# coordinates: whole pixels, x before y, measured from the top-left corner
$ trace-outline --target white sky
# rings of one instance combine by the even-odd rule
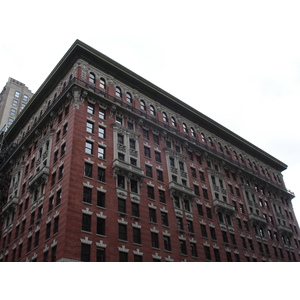
[[[297,102],[300,97],[300,47],[299,36],[300,20],[299,16],[300,2],[294,1],[198,1],[187,0],[183,1],[134,1],[130,0],[90,1],[33,1],[15,0],[17,1],[2,1],[0,5],[1,16],[0,21],[1,34],[0,45],[1,62],[0,81],[0,90],[6,84],[8,77],[12,77],[24,83],[35,92],[75,40],[79,39],[187,103],[206,115],[277,158],[288,165],[288,170],[283,172],[287,188],[300,195],[299,174],[300,160],[299,156],[300,144],[298,109]],[[300,205],[298,198],[294,198],[293,206],[300,222]]]

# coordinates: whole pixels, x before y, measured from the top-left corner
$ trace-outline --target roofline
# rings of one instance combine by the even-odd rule
[[[219,137],[229,142],[233,145],[266,163],[278,170],[282,171],[286,169],[287,165],[243,138],[223,126],[167,92],[115,61],[93,48],[79,40],[76,40],[58,63],[39,88],[26,106],[9,128],[6,134],[7,140],[11,142],[18,133],[21,125],[25,126],[31,115],[25,112],[37,109],[40,103],[39,99],[47,97],[51,92],[54,86],[56,86],[79,58],[84,59],[96,67],[100,68],[112,76],[146,95],[165,106],[182,115],[188,115],[188,118],[200,126],[215,134]]]

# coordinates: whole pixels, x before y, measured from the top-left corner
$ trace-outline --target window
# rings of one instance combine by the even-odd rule
[[[141,244],[141,232],[140,228],[133,227],[133,243]]]
[[[93,134],[94,132],[94,123],[89,121],[87,121],[86,126],[86,132],[91,133]]]
[[[59,216],[58,216],[54,218],[54,223],[53,234],[57,234],[58,233],[59,223]]]
[[[152,172],[152,167],[148,165],[146,165],[146,176],[153,178],[151,177],[153,177]]]
[[[123,176],[118,174],[117,179],[117,187],[125,189],[125,177]]]
[[[164,190],[160,190],[159,188],[159,200],[161,203],[165,203],[166,202],[165,195],[165,191]]]
[[[86,214],[82,214],[82,231],[85,231],[90,232],[91,230],[91,215]]]
[[[126,213],[126,200],[122,198],[118,198],[118,212],[125,213]]]
[[[159,169],[157,169],[157,180],[161,182],[163,182],[164,181],[163,176],[163,171]]]
[[[89,163],[85,162],[84,169],[84,176],[88,177],[92,177],[92,167],[93,165]]]
[[[131,192],[138,193],[138,181],[136,180],[132,179],[131,178],[130,183]]]
[[[171,123],[173,127],[177,127],[177,123],[175,118],[173,117],[171,117]]]
[[[196,137],[195,129],[192,127],[190,128],[191,134],[192,137]]]
[[[88,187],[84,187],[83,194],[83,202],[88,203],[92,203],[92,189]]]
[[[119,234],[119,239],[122,240],[126,241],[127,239],[127,225],[123,224],[118,223],[120,224],[118,224]]]
[[[101,235],[105,235],[105,219],[103,218],[99,218],[98,216],[97,221],[97,234]]]
[[[191,233],[189,234],[194,233],[193,221],[189,220],[187,220],[187,222],[188,232]]]
[[[94,84],[95,84],[96,78],[94,73],[92,72],[90,72],[89,75],[89,83]]]
[[[96,251],[96,261],[99,262],[105,262],[105,249],[101,248],[97,248]]]
[[[105,91],[106,87],[106,83],[104,79],[102,78],[100,78],[99,85],[100,85],[100,89],[104,89]]]
[[[157,151],[155,151],[155,161],[161,163],[161,153]]]
[[[154,187],[153,186],[149,186],[148,184],[147,189],[148,198],[149,198],[153,200],[155,199],[154,194]]]
[[[117,137],[118,145],[124,145],[124,135],[119,133],[118,132]]]
[[[81,261],[86,262],[90,262],[90,250],[91,246],[89,244],[81,243]]]
[[[66,149],[66,143],[63,143],[61,147],[61,157],[65,155]]]
[[[88,103],[87,108],[87,112],[90,114],[94,114],[95,110],[95,105],[91,103]]]
[[[151,158],[151,155],[150,148],[146,146],[144,146],[144,156],[148,158]]]
[[[156,115],[156,113],[155,109],[153,105],[151,105],[149,106],[150,110],[150,114],[154,116]]]
[[[146,105],[144,101],[145,100],[140,100],[140,109],[145,111],[146,109]]]
[[[132,104],[132,97],[130,93],[128,91],[126,94],[126,99],[129,104]]]
[[[97,206],[104,207],[105,207],[105,195],[107,194],[103,193],[105,192],[97,191]]]
[[[151,232],[151,237],[152,247],[155,248],[159,248],[159,244],[158,233],[154,232]]]
[[[169,226],[168,217],[168,213],[162,211],[161,213],[162,225],[167,226]]]
[[[184,123],[182,124],[184,133],[187,133],[188,131],[187,125]]]
[[[155,144],[159,145],[159,136],[157,134],[153,134],[153,140]]]
[[[180,250],[181,254],[186,255],[187,255],[186,241],[185,240],[181,240],[179,241],[180,243]]]
[[[93,143],[89,141],[86,141],[85,146],[85,153],[88,154],[92,155],[93,153]]]
[[[117,98],[121,98],[122,97],[122,93],[120,88],[118,87],[116,87],[116,93],[115,94]]]
[[[15,116],[16,114],[16,109],[11,108],[10,112],[10,116]]]
[[[101,159],[105,159],[105,148],[101,146],[98,146],[98,158]]]
[[[202,233],[202,237],[207,238],[208,235],[207,234],[206,225],[202,224],[200,224],[201,232]]]
[[[20,98],[20,92],[18,91],[15,92],[15,97],[18,98]]]
[[[28,101],[28,96],[27,95],[23,95],[23,101],[26,102]]]
[[[105,109],[101,108],[99,110],[99,118],[104,120],[106,118],[106,114],[105,111],[106,113]]]
[[[12,105],[12,106],[17,107],[18,107],[18,102],[19,104],[18,100],[15,100],[14,98]]]
[[[119,262],[128,262],[128,253],[127,252],[119,251]]]
[[[168,118],[166,113],[164,111],[162,114],[163,118],[163,120],[164,122],[168,122]]]
[[[164,250],[169,251],[171,251],[171,241],[169,236],[164,235],[163,237],[164,245]]]
[[[98,181],[105,182],[105,170],[104,168],[98,167]]]
[[[132,202],[132,216],[138,218],[139,218],[140,214],[139,213],[139,204],[135,202]]]
[[[143,138],[147,140],[149,140],[149,130],[143,128]]]
[[[60,166],[59,169],[58,180],[61,180],[63,176],[64,170],[64,165]]]
[[[156,209],[153,208],[149,208],[149,216],[150,222],[156,223],[157,222],[156,213]]]
[[[183,222],[181,217],[176,217],[177,223],[177,227],[179,231],[183,231],[184,230],[183,226]]]
[[[46,237],[45,235],[46,240],[50,238],[51,234],[51,222],[48,222],[46,226]]]

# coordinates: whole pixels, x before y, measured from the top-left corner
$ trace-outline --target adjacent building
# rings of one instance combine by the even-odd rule
[[[0,95],[0,130],[11,125],[17,116],[24,108],[27,104],[33,95],[26,85],[12,78],[9,78]]]
[[[5,145],[0,158],[0,182],[1,224],[0,261],[105,261],[168,262],[189,261],[193,262],[214,261],[299,261],[300,238],[298,225],[291,202],[295,195],[285,187],[281,172],[287,168],[285,164],[158,87],[80,41],[76,41],[68,51],[9,128],[4,137]]]

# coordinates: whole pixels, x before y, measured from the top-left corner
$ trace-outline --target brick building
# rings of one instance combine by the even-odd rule
[[[281,173],[288,166],[166,92],[80,41],[76,41],[61,60],[5,134],[0,164],[1,229],[0,256],[1,261],[208,261],[299,261],[299,229],[291,201],[295,195],[286,189]]]

